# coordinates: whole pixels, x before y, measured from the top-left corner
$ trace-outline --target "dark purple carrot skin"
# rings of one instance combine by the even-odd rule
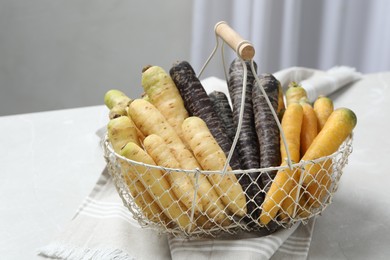
[[[245,95],[244,111],[242,123],[236,150],[238,150],[240,158],[240,163],[243,169],[260,169],[260,164],[259,145],[254,122],[254,118],[252,102],[252,90],[255,79],[250,67],[250,61],[245,62],[247,69],[247,81]],[[241,100],[243,92],[243,83],[244,69],[240,59],[236,58],[231,64],[229,68],[229,72],[228,87],[233,109],[233,121],[236,129],[239,121],[239,117],[241,106]],[[260,173],[258,172],[251,173],[245,174],[241,177],[243,182],[247,187],[247,193],[250,203],[247,204],[249,215],[256,219],[258,218],[259,208],[264,199],[264,193],[261,193],[262,183],[259,177]]]
[[[235,128],[233,124],[233,115],[232,110],[227,97],[224,92],[218,91],[212,91],[209,95],[211,101],[213,105],[215,111],[220,118],[222,122],[225,129],[226,134],[228,135],[229,139],[233,141],[235,134]]]
[[[211,133],[227,157],[232,145],[232,142],[223,130],[223,124],[214,109],[211,101],[200,81],[197,77],[191,65],[186,61],[182,61],[177,63],[173,64],[169,72],[183,99],[185,107],[190,115],[199,117],[203,119],[208,127]],[[229,163],[230,167],[234,170],[241,168],[239,161],[238,153],[234,152]]]
[[[252,97],[256,130],[258,138],[258,142],[260,145],[260,164],[261,168],[268,168],[274,166],[279,166],[281,162],[280,147],[280,132],[277,123],[267,102],[257,82],[256,81],[252,93]],[[263,74],[259,76],[261,86],[263,87],[271,103],[274,110],[276,111],[278,106],[278,94],[280,82],[271,74]],[[276,174],[276,171],[262,172],[261,177],[265,190],[268,190],[270,183],[274,178]]]

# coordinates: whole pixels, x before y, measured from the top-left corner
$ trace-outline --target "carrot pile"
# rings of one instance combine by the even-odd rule
[[[251,74],[249,66],[237,59],[232,62],[229,72],[228,89],[232,106],[228,103],[228,98],[223,92],[213,92],[208,95],[188,62],[176,62],[168,72],[158,66],[146,66],[142,72],[143,97],[132,99],[119,90],[112,89],[106,92],[104,101],[109,111],[108,138],[113,149],[119,155],[144,164],[161,167],[147,167],[141,164],[130,164],[119,158],[121,174],[136,205],[145,217],[151,221],[190,232],[198,228],[207,229],[227,226],[237,221],[245,224],[267,226],[292,219],[309,217],[312,211],[325,203],[332,183],[332,158],[298,167],[294,163],[310,161],[328,156],[335,152],[352,132],[356,124],[356,115],[348,108],[334,108],[332,100],[321,95],[313,104],[308,102],[306,91],[298,84],[292,81],[284,94],[278,80],[271,74],[259,75],[260,83]],[[241,107],[243,65],[248,66],[245,106]],[[264,90],[281,123],[284,139],[272,112],[260,89]],[[230,155],[231,146],[238,133],[236,150]],[[192,174],[184,170],[211,171],[204,174]],[[245,117],[239,122],[239,115],[243,107]],[[242,125],[241,132],[236,133],[238,123]],[[224,174],[214,173],[224,170]]]

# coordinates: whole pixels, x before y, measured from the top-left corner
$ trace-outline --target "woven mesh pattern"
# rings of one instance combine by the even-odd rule
[[[321,213],[331,202],[332,198],[338,187],[343,168],[347,164],[349,155],[352,151],[352,135],[342,145],[337,152],[329,156],[310,161],[302,161],[289,167],[283,166],[264,169],[254,169],[242,171],[234,171],[225,173],[195,170],[170,169],[153,165],[148,165],[130,160],[119,155],[114,152],[107,138],[104,141],[104,149],[109,171],[113,178],[118,192],[124,203],[141,226],[155,229],[162,233],[169,233],[176,236],[193,237],[216,236],[225,233],[233,234],[242,231],[266,231],[262,234],[270,233],[280,228],[286,228],[297,222],[305,223],[312,217]],[[228,193],[234,186],[226,187],[227,178],[233,174],[238,179],[252,171],[259,172],[259,176],[285,171],[289,173],[289,180],[282,186],[278,187],[277,191],[284,199],[280,201],[273,201],[273,196],[269,197],[271,208],[264,212],[263,204],[258,205],[246,197],[245,206],[246,212],[241,212],[242,205],[237,205],[237,200],[229,198],[222,191],[221,187],[225,185],[224,191]],[[273,182],[259,188],[261,197],[265,198]],[[188,192],[184,185],[189,178],[192,182],[195,192]],[[305,175],[309,171],[317,173],[304,181]],[[260,219],[261,214],[270,220],[265,225]],[[255,179],[252,185],[258,185]],[[276,214],[267,214],[272,211]]]

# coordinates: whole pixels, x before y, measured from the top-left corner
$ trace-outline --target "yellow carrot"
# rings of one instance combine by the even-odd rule
[[[301,193],[299,200],[299,206],[296,215],[298,218],[302,218],[303,219],[308,218],[311,214],[310,207],[307,203],[307,194],[305,193]]]
[[[300,103],[303,109],[303,117],[301,133],[300,142],[300,151],[301,155],[305,154],[305,153],[318,133],[317,126],[317,117],[314,110],[312,106],[309,102],[307,98],[300,99]]]
[[[110,109],[109,118],[112,119],[121,116],[127,115],[127,110],[126,110],[128,106],[131,101],[131,99],[122,92],[118,90],[114,89],[110,89],[112,90],[107,91],[104,97],[104,102],[108,109]]]
[[[288,107],[290,104],[298,102],[302,98],[307,97],[307,93],[305,89],[299,84],[296,82],[290,82],[290,84],[289,84],[285,94],[286,100],[286,106]]]
[[[318,131],[320,131],[323,127],[325,123],[330,115],[334,110],[334,108],[333,101],[329,98],[325,96],[319,96],[315,101],[313,105],[313,108],[316,114],[317,118]]]
[[[275,218],[284,201],[289,199],[291,190],[295,187],[299,180],[299,169],[291,169],[287,167],[287,152],[283,141],[281,141],[281,146],[282,166],[286,166],[282,169],[278,171],[275,177],[262,205],[262,212],[259,219],[260,223],[265,225]],[[299,161],[300,155],[300,136],[303,114],[302,106],[298,103],[291,103],[286,109],[281,123],[291,160],[295,163]]]
[[[190,212],[194,207],[194,212],[197,216],[201,212],[203,208],[201,203],[200,196],[198,195],[190,178],[189,175],[183,172],[172,170],[174,171],[167,172],[164,177],[167,179],[170,184],[171,188],[177,197],[185,206]],[[171,151],[160,136],[153,134],[151,134],[144,139],[144,146],[146,151],[152,158],[156,164],[163,167],[175,169],[179,169],[180,165],[174,156]],[[193,196],[196,194],[196,197]]]
[[[119,160],[122,175],[128,187],[130,193],[133,197],[136,204],[147,218],[152,221],[157,223],[162,222],[168,224],[169,220],[162,210],[145,188],[136,175],[129,164],[123,160]],[[110,120],[107,127],[109,140],[114,150],[118,154],[120,154],[122,148],[129,142],[133,142],[139,144],[137,133],[134,124],[128,116],[124,116],[113,119]]]
[[[143,69],[142,75],[142,85],[148,97],[148,99],[163,115],[167,120],[169,124],[173,127],[181,139],[183,139],[182,131],[181,126],[184,119],[188,117],[188,113],[185,108],[184,103],[178,89],[169,74],[166,73],[162,67],[156,66],[148,66]]]
[[[354,112],[347,108],[339,108],[334,110],[327,120],[324,126],[312,143],[308,150],[302,158],[302,161],[308,161],[331,155],[332,154],[337,151],[340,146],[352,132],[357,123],[357,118]],[[308,193],[312,195],[317,203],[322,203],[324,195],[327,195],[327,190],[331,184],[330,175],[331,160],[329,159],[321,163],[309,163],[304,167],[303,184],[308,189]],[[318,191],[318,185],[320,188]]]
[[[138,127],[145,135],[156,134],[163,138],[165,142],[179,163],[181,169],[192,170],[198,169],[201,170],[202,168],[192,153],[184,144],[173,128],[169,124],[161,113],[150,103],[141,99],[135,99],[130,105],[128,111],[129,115],[131,116]],[[202,194],[201,198],[203,207],[210,218],[212,218],[218,223],[227,223],[224,207],[216,192],[205,175],[199,174],[197,181],[194,176],[190,176],[193,185],[199,185],[198,191]]]
[[[159,135],[164,141],[172,151],[172,152],[180,164],[181,168],[186,169],[192,169],[201,168],[199,164],[191,152],[184,144],[176,132],[161,113],[154,105],[149,102],[142,99],[136,99],[129,105],[128,112],[132,119],[141,132],[146,136],[153,134]]]
[[[140,181],[138,176],[134,171],[131,165],[124,161],[120,160],[121,167],[121,171],[125,182],[133,199],[136,204],[140,209],[146,218],[156,223],[164,223],[169,226],[172,222],[167,216],[162,209],[157,203],[150,193],[150,191],[145,188],[144,184]]]
[[[195,156],[204,170],[215,171],[219,171],[224,168],[226,161],[226,156],[210,132],[205,122],[201,118],[193,116],[185,119],[182,126],[185,139],[193,151]],[[243,216],[246,214],[246,200],[245,195],[240,184],[239,184],[235,174],[229,173],[223,174],[209,174],[207,176],[221,198],[221,199],[227,207],[234,215]],[[231,167],[228,167],[227,171],[231,171]]]
[[[107,125],[108,134],[108,138],[116,152],[119,153],[122,148],[130,141],[134,142],[139,145],[140,145],[138,134],[136,127],[133,121],[129,117],[125,116],[121,116],[110,120]]]
[[[332,163],[332,159],[327,159],[323,161],[315,163],[315,166],[309,165],[306,166],[306,170],[312,167],[318,167],[318,169],[313,169],[322,173],[318,173],[317,172],[318,176],[317,180],[312,181],[304,188],[304,192],[306,196],[307,200],[306,204],[308,209],[320,207],[326,195],[329,195],[329,190],[331,183],[331,178],[332,168],[331,170]]]
[[[132,167],[145,187],[148,187],[156,203],[163,209],[165,214],[172,220],[177,223],[180,228],[185,231],[192,230],[193,226],[190,219],[189,214],[186,210],[182,208],[174,193],[170,190],[170,186],[167,180],[165,179],[161,170],[154,168],[148,168],[145,166],[136,164]],[[141,148],[133,142],[129,142],[121,151],[121,155],[129,159],[139,162],[151,165],[156,165],[152,158]]]

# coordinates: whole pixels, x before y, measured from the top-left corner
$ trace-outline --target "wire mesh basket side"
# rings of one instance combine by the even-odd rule
[[[323,183],[321,179],[316,179],[307,187],[301,182],[292,182],[298,192],[287,194],[286,199],[280,203],[278,213],[267,225],[262,225],[259,221],[259,215],[262,210],[262,205],[255,205],[256,212],[249,212],[241,217],[232,213],[226,204],[216,202],[213,189],[205,193],[199,193],[199,182],[196,186],[196,194],[191,194],[196,200],[197,196],[201,200],[212,202],[195,214],[193,209],[184,206],[180,198],[176,196],[171,188],[164,191],[175,199],[182,209],[182,215],[174,217],[169,213],[169,209],[163,208],[154,194],[150,192],[152,188],[139,177],[157,166],[151,165],[139,165],[135,162],[128,160],[113,152],[108,141],[104,142],[106,160],[107,158],[108,169],[114,180],[115,185],[122,200],[140,226],[154,229],[161,233],[169,233],[175,236],[192,237],[218,236],[222,234],[234,234],[244,231],[262,231],[264,235],[271,233],[281,228],[287,228],[298,222],[306,223],[311,218],[321,213],[330,203],[338,187],[343,168],[347,164],[349,155],[352,151],[352,135],[344,143],[337,152],[329,156],[310,161],[294,164],[293,168],[303,174],[307,168],[313,165],[320,165],[321,169],[329,178],[327,183]],[[237,178],[251,171],[258,171],[260,176],[268,175],[282,167],[275,167],[267,169],[253,169],[245,171],[232,171]],[[227,174],[222,172],[214,173],[203,171],[196,171],[185,174],[193,174],[207,178],[212,174]],[[173,170],[158,166],[163,174],[162,177],[166,179],[173,174]],[[267,193],[270,184],[264,187],[259,187],[263,196]],[[189,219],[189,225],[183,226],[179,218]],[[282,205],[289,199],[293,202],[287,208]],[[155,185],[159,185],[160,180],[156,180]],[[314,189],[307,189],[311,185]],[[247,206],[251,202],[247,201]],[[220,211],[215,212],[215,208]]]

